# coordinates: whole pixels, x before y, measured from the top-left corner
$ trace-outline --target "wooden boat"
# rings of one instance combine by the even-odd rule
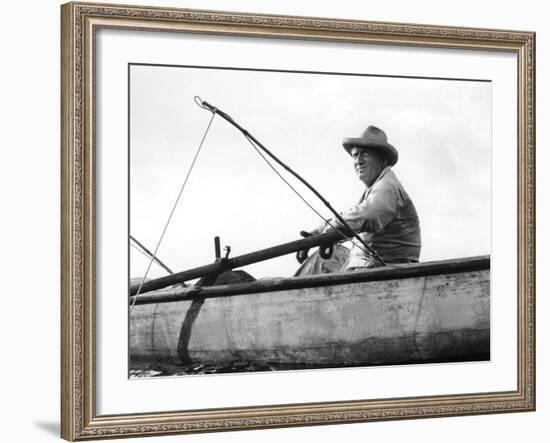
[[[139,294],[130,317],[130,364],[147,364],[221,363],[241,360],[266,363],[310,366],[314,367],[399,364],[429,362],[486,360],[490,358],[490,260],[488,256],[384,267],[358,272],[262,280],[251,282],[200,287],[175,287]]]

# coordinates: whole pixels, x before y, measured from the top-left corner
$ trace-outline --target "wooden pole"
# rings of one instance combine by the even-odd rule
[[[214,240],[215,250],[215,259],[217,260],[221,258],[220,238],[219,236],[215,236]]]
[[[399,280],[409,278],[417,278],[435,275],[449,276],[454,274],[468,272],[476,272],[490,269],[490,256],[476,256],[471,257],[420,263],[414,263],[391,265],[385,267],[369,268],[362,271],[281,278],[239,283],[229,285],[197,287],[177,287],[159,292],[152,292],[147,294],[139,295],[135,301],[135,305],[163,303],[187,300],[192,300],[197,297],[208,298],[235,296],[246,294],[254,294],[304,288],[339,285],[371,281]],[[135,297],[131,297],[129,302],[133,303]]]
[[[131,240],[133,240],[146,254],[162,267],[170,274],[173,274],[173,271],[159,259],[147,248],[134,237],[130,235]]]
[[[342,226],[346,228],[349,232],[349,237],[354,237],[364,246],[365,250],[383,266],[385,266],[385,263],[375,250],[370,247],[360,236],[359,233],[354,232],[339,212],[337,212],[327,200],[304,178],[276,156],[257,139],[244,128],[237,123],[234,119],[224,112],[198,97],[194,98],[197,103],[197,98],[200,102],[199,106],[221,116],[224,119],[240,131],[247,139],[265,152],[270,157],[295,177],[309,189],[313,194],[317,196],[332,213]]]
[[[332,244],[343,239],[344,234],[348,239],[352,235],[340,229],[340,232],[334,231],[286,243],[228,259],[224,259],[210,264],[187,270],[170,275],[148,281],[143,283],[140,293],[148,292],[204,276],[208,274],[221,273],[227,270],[233,269],[296,252],[300,250],[307,249],[319,246]],[[135,284],[130,287],[130,296],[136,295],[140,284]]]

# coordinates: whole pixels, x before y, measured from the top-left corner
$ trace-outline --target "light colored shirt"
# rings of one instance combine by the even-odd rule
[[[388,165],[369,189],[366,190],[358,203],[340,214],[355,232],[359,232],[362,239],[379,254],[386,264],[392,264],[418,262],[421,248],[421,239],[419,221],[415,207],[404,188]],[[371,257],[362,244],[355,240],[351,250],[346,269],[378,266],[378,262]],[[336,219],[332,219],[329,224],[337,228],[343,226]],[[317,232],[325,232],[333,228],[325,226]]]

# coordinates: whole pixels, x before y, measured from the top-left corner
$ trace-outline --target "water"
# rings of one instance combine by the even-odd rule
[[[362,367],[377,366],[396,366],[407,365],[453,363],[486,361],[490,361],[490,355],[482,353],[442,359],[420,360],[412,360],[390,363],[389,362],[364,364],[359,363],[321,364],[287,364],[260,362],[254,362],[242,360],[215,364],[193,363],[186,365],[162,365],[158,364],[154,366],[149,364],[135,365],[129,370],[129,378],[133,379],[140,378],[163,377],[193,375],[237,373],[252,372],[267,372],[289,370],[294,370]]]
[[[130,369],[130,378],[141,378],[156,377],[177,376],[188,375],[211,374],[249,372],[262,372],[277,371],[290,368],[284,368],[279,365],[272,365],[264,363],[252,362],[241,360],[219,364],[212,364],[194,363],[187,365],[176,366],[174,365],[159,365],[151,366],[149,365],[135,366]]]
[[[147,364],[139,365],[135,365],[130,369],[129,378],[143,378],[193,375],[256,372],[266,372],[287,370],[320,369],[340,367],[354,367],[363,365],[352,364],[326,365],[268,363],[264,362],[254,362],[242,360],[215,364],[193,363],[186,365],[151,365]]]

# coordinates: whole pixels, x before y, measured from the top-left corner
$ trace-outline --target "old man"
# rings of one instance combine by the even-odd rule
[[[388,143],[387,137],[384,131],[374,126],[368,126],[360,138],[344,138],[343,147],[352,158],[357,176],[365,184],[365,189],[358,203],[340,214],[344,219],[378,255],[387,265],[418,262],[421,248],[421,240],[418,216],[413,203],[391,168],[398,162],[398,152],[395,147]],[[383,265],[359,242],[355,239],[349,255],[343,264],[343,269],[351,271],[380,266]],[[341,223],[335,219],[331,219],[328,224],[324,224],[310,233],[318,234],[341,228]]]

